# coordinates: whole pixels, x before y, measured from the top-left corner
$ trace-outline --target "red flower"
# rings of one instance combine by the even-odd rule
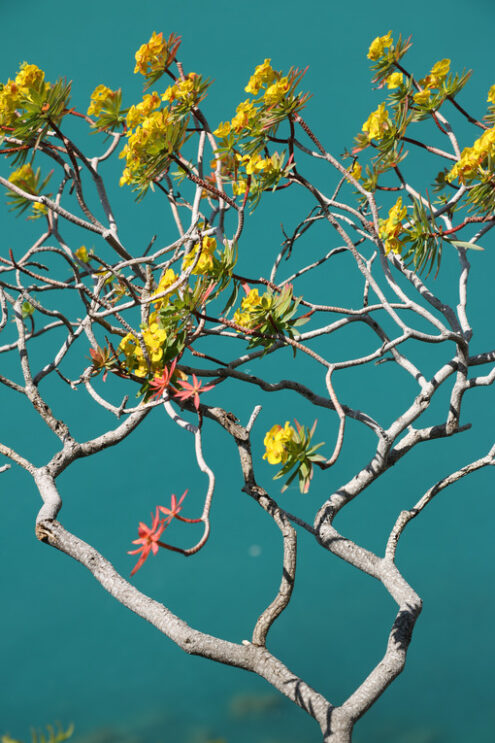
[[[202,382],[197,379],[196,375],[192,374],[193,384],[186,381],[180,380],[177,382],[183,389],[175,392],[175,397],[183,401],[193,397],[194,405],[197,411],[199,406],[199,394],[212,389],[216,385],[210,385],[202,388]]]
[[[158,506],[154,515],[151,528],[142,522],[139,525],[138,529],[139,539],[133,540],[133,544],[137,544],[141,545],[138,549],[130,551],[127,554],[136,554],[141,553],[141,556],[131,572],[132,575],[137,572],[144,563],[149,555],[150,550],[155,556],[159,548],[159,539],[165,528],[165,520],[160,520]]]
[[[173,519],[173,518],[177,517],[182,508],[181,504],[187,494],[188,490],[186,490],[177,502],[176,494],[172,494],[170,508],[162,506],[158,506],[157,509],[168,516],[164,521],[170,523]],[[179,516],[180,520],[183,519]]]
[[[165,366],[162,375],[155,378],[149,382],[150,388],[155,390],[154,394],[150,397],[150,401],[151,400],[156,397],[162,396],[165,391],[169,386],[171,381],[172,376],[174,372],[177,361],[178,360],[174,359],[169,368]]]

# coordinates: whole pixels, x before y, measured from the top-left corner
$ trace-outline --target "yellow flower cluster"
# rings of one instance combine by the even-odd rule
[[[135,55],[136,62],[135,73],[140,73],[147,77],[164,69],[168,54],[167,44],[163,37],[162,33],[153,32],[149,42],[141,46]]]
[[[403,230],[402,220],[407,217],[407,211],[406,207],[402,205],[402,197],[399,197],[394,205],[389,211],[388,218],[379,220],[379,233],[384,242],[385,253],[387,254],[391,251],[400,254],[403,243],[398,237]]]
[[[95,89],[91,95],[91,103],[87,111],[88,116],[94,115],[95,116],[99,116],[103,108],[106,108],[117,95],[117,91],[114,91],[102,84],[100,84]]]
[[[284,463],[288,457],[287,444],[294,439],[296,432],[287,420],[283,428],[279,423],[275,425],[265,434],[264,443],[266,450],[262,458],[267,459],[269,464],[275,464]]]
[[[81,245],[81,247],[75,250],[74,254],[78,259],[84,263],[88,263],[90,259],[90,256],[87,249],[85,245]]]
[[[212,133],[216,136],[220,138],[224,138],[228,136],[230,134],[231,130],[231,123],[229,122],[221,122],[217,129]]]
[[[49,89],[50,84],[44,82],[45,73],[35,65],[29,64],[23,61],[14,81],[10,80],[0,88],[0,126],[11,126],[17,118],[16,110],[22,107],[22,102],[23,98],[30,98],[32,91],[45,92]]]
[[[402,84],[403,80],[403,74],[400,72],[394,72],[387,77],[385,81],[387,85],[388,89],[394,89],[398,87]]]
[[[245,166],[246,174],[249,175],[254,175],[261,172],[265,172],[268,175],[277,169],[272,157],[268,158],[262,159],[259,153],[254,153],[251,155],[246,155],[241,158],[241,163]]]
[[[126,167],[120,180],[120,185],[132,184],[138,176],[143,165],[150,156],[156,155],[163,151],[172,151],[174,143],[169,142],[167,136],[169,127],[172,122],[170,113],[166,108],[158,111],[154,111],[142,121],[141,125],[134,131],[130,131],[128,142],[118,157],[126,159]]]
[[[36,174],[31,165],[28,163],[13,171],[9,177],[9,181],[23,190],[27,193],[37,195],[38,193],[38,180],[39,170]],[[43,203],[35,202],[31,204],[35,217],[38,217],[48,212],[47,208]]]
[[[256,315],[262,306],[260,297],[257,289],[251,289],[245,298],[243,298],[241,302],[241,309],[238,309],[234,314],[233,320],[237,324],[248,329],[253,329],[258,322]]]
[[[194,106],[197,102],[199,94],[199,85],[201,81],[201,77],[196,73],[190,72],[184,80],[179,80],[172,85],[168,87],[162,97],[162,100],[170,103],[176,101],[183,104],[186,104],[190,107]]]
[[[152,298],[164,292],[177,281],[178,277],[175,272],[171,269],[167,269],[164,274],[161,278],[159,282],[158,286],[156,290],[152,296]],[[167,305],[170,299],[170,294],[158,299],[154,304],[155,310]]]
[[[450,182],[458,177],[460,183],[464,183],[475,178],[480,174],[479,169],[488,156],[495,159],[495,126],[490,129],[485,130],[481,137],[476,140],[472,147],[466,147],[463,151],[459,160],[453,167],[445,178]]]
[[[348,170],[349,174],[356,180],[360,180],[362,176],[362,166],[356,161],[352,167]]]
[[[369,60],[375,61],[379,60],[383,56],[385,49],[389,48],[393,45],[392,32],[393,31],[389,31],[385,36],[377,37],[373,40],[369,48],[368,54],[367,56]]]
[[[236,133],[240,133],[244,129],[249,129],[253,124],[256,119],[258,112],[252,100],[247,99],[239,104],[236,109],[236,114],[233,118],[230,124],[231,129]]]
[[[378,140],[382,139],[386,131],[390,128],[391,124],[388,112],[385,107],[385,103],[381,103],[375,111],[371,113],[367,120],[362,127],[362,131],[367,134],[369,140],[375,139]]]
[[[450,70],[450,59],[443,59],[435,63],[428,75],[423,79],[419,81],[419,85],[424,88],[413,96],[415,102],[421,105],[423,105],[429,102],[432,90],[439,89]]]
[[[161,100],[159,95],[155,92],[144,95],[142,102],[136,105],[132,105],[128,111],[126,118],[126,125],[131,129],[141,124],[146,117],[150,115],[151,112],[160,106]]]
[[[495,104],[495,85],[492,85],[489,90],[487,98],[487,102],[494,104]]]
[[[127,370],[138,377],[143,378],[149,374],[156,377],[163,368],[163,345],[167,337],[166,331],[160,328],[156,320],[156,313],[151,313],[148,325],[142,332],[143,340],[149,358],[150,368],[148,364],[138,339],[132,333],[128,333],[121,341],[118,348],[119,353],[123,353],[125,357],[124,363]]]
[[[201,249],[201,254],[195,267],[192,272],[193,275],[205,274],[212,270],[214,266],[214,253],[217,245],[215,237],[205,236],[202,238]],[[183,270],[185,270],[194,263],[199,249],[199,243],[197,243],[185,257],[182,266]]]
[[[45,73],[35,65],[24,62],[21,65],[20,70],[15,79],[15,82],[22,94],[29,96],[32,90],[36,90],[40,92],[49,88],[49,83],[44,83]]]
[[[282,77],[282,78],[268,87],[263,97],[264,102],[268,105],[276,105],[282,101],[290,88],[288,77]]]
[[[263,64],[257,66],[254,73],[251,77],[248,84],[245,88],[245,91],[253,95],[257,95],[263,86],[271,84],[275,78],[275,73],[271,66],[271,59],[265,59]]]

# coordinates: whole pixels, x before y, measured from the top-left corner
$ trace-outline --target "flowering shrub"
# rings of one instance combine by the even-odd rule
[[[32,475],[43,500],[36,535],[85,565],[114,597],[157,626],[185,650],[258,673],[317,719],[326,743],[349,743],[354,725],[401,672],[422,601],[401,574],[394,555],[403,530],[446,486],[495,461],[495,449],[440,478],[412,505],[398,492],[397,519],[382,550],[375,554],[337,531],[334,521],[342,509],[395,466],[418,445],[463,433],[461,414],[466,394],[495,382],[493,349],[483,350],[479,332],[473,352],[468,306],[469,256],[495,225],[495,83],[489,88],[480,118],[467,113],[457,99],[471,73],[452,71],[450,59],[441,59],[415,77],[404,60],[412,41],[389,32],[372,40],[368,53],[378,98],[349,151],[337,157],[302,118],[310,94],[299,90],[306,70],[277,70],[270,57],[258,64],[218,123],[211,125],[203,106],[213,84],[199,72],[186,71],[178,57],[181,37],[155,32],[135,53],[135,72],[144,78],[143,95],[128,101],[126,89],[97,84],[83,113],[71,105],[71,85],[61,79],[47,83],[43,70],[26,61],[0,88],[0,152],[8,173],[0,177],[10,208],[36,218],[43,232],[24,253],[18,246],[0,255],[0,353],[11,354],[20,367],[16,378],[0,375],[0,385],[25,400],[60,442],[60,449],[41,467],[1,442],[0,453]],[[163,559],[147,563],[147,569],[160,569],[168,550],[192,556],[208,543],[216,480],[203,439],[216,424],[238,449],[243,496],[250,496],[279,529],[283,546],[282,581],[278,592],[256,622],[250,642],[228,642],[195,629],[135,589],[98,552],[62,527],[57,518],[62,502],[55,480],[74,462],[122,442],[157,407],[161,413],[161,448],[152,461],[174,456],[177,425],[195,442],[190,455],[207,483],[198,509],[199,490],[195,486],[188,502],[197,519],[182,516],[186,491],[167,506],[154,505],[150,523],[139,522],[131,576],[160,551]],[[306,531],[324,549],[379,581],[399,606],[384,656],[357,690],[339,706],[322,697],[269,652],[265,641],[270,627],[289,604],[296,576],[296,528]],[[124,161],[119,184],[159,205],[160,228],[174,229],[174,238],[129,246],[121,236],[101,166],[116,153]],[[290,202],[308,211],[290,227],[272,255],[269,230],[263,232],[262,250],[244,246],[246,219],[259,204],[274,205],[281,190],[290,188],[297,197]],[[77,432],[59,417],[66,395],[55,396],[43,380],[48,376],[71,391],[78,390],[119,422],[91,441],[76,441]],[[286,394],[278,420],[263,437],[258,428],[259,404],[244,421],[245,390],[267,395]],[[296,477],[307,509],[314,508],[310,522],[293,513],[302,501],[298,493],[272,494],[260,484],[270,470],[275,465],[285,493]],[[432,157],[431,187],[409,183],[408,159],[411,149]],[[105,141],[102,153],[86,156],[69,133],[79,125]],[[289,421],[296,397],[307,421],[315,417],[308,407],[316,407],[328,444],[314,442],[315,427]],[[449,111],[476,128],[462,151]],[[434,280],[444,249],[453,258],[439,298]],[[375,367],[370,396],[354,396],[369,366]],[[188,525],[175,546],[163,537],[175,520]],[[83,243],[64,236],[63,221],[91,234]],[[223,409],[221,389],[234,389],[234,411]],[[349,450],[354,425],[366,431],[358,446]],[[430,408],[441,387],[449,405]],[[347,483],[336,480],[343,450]],[[355,369],[354,384],[340,383],[349,369]],[[427,143],[428,126],[436,132],[439,145]],[[488,374],[476,376],[476,367],[491,364]],[[170,220],[163,219],[163,205],[170,208]],[[330,240],[313,227],[327,228]],[[326,271],[320,283],[311,278]]]

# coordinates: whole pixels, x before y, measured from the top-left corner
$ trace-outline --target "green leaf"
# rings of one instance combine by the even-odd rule
[[[448,240],[447,238],[443,238],[455,247],[460,248],[469,249],[477,251],[484,251],[484,248],[477,244],[463,241],[453,240]]]

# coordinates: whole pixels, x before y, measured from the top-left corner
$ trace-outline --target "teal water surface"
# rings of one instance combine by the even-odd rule
[[[133,74],[133,54],[154,30],[182,34],[184,67],[215,79],[204,107],[212,124],[231,117],[254,66],[270,56],[275,69],[309,66],[303,86],[313,93],[306,116],[327,148],[339,155],[382,98],[371,86],[366,50],[372,38],[389,30],[414,38],[407,64],[422,75],[440,58],[450,57],[453,69],[473,68],[475,73],[461,100],[482,116],[487,90],[495,81],[491,40],[495,9],[489,0],[399,3],[252,0],[248,3],[146,0],[74,4],[25,0],[22,6],[2,3],[0,34],[0,80],[12,77],[23,59],[42,67],[51,81],[61,74],[74,81],[73,103],[82,110],[97,84],[123,88],[129,102],[139,101],[142,83]],[[29,478],[14,467],[0,478],[0,506],[2,514],[0,652],[3,671],[0,699],[0,732],[27,740],[29,727],[56,721],[76,723],[76,740],[199,743],[212,739],[238,743],[308,743],[319,740],[316,724],[251,674],[185,655],[157,631],[112,600],[82,567],[36,541],[33,531],[40,500]],[[442,494],[404,535],[399,554],[399,567],[424,600],[424,610],[416,628],[405,671],[356,728],[357,743],[491,743],[495,738],[493,703],[493,565],[494,469],[479,472]],[[236,641],[249,638],[254,621],[273,596],[280,579],[280,535],[242,492],[236,450],[214,429],[205,445],[205,456],[218,475],[212,534],[208,547],[189,561],[171,552],[149,561],[134,583],[197,628]],[[292,669],[337,704],[347,697],[382,656],[396,607],[380,585],[317,548],[308,535],[301,534],[297,586],[290,609],[278,621],[270,634],[270,648]],[[126,576],[133,563],[126,553],[138,523],[157,504],[188,487],[190,511],[200,509],[203,475],[196,473],[190,435],[173,429],[157,410],[122,446],[72,466],[59,480],[64,501],[61,522],[98,549]],[[424,490],[446,473],[486,453],[493,440],[494,388],[484,388],[466,401],[464,422],[473,421],[474,429],[450,441],[439,441],[415,453],[348,507],[339,522],[340,531],[379,552],[399,510],[413,505]],[[292,229],[307,207],[288,193],[256,212],[243,237],[240,267],[264,272],[281,241],[280,222]],[[261,459],[261,434],[276,421],[315,413],[287,393],[277,397],[233,387],[219,389],[217,400],[246,422],[255,402],[263,403],[256,446],[261,484],[272,489],[272,471]],[[123,241],[138,252],[156,232],[165,245],[176,236],[160,199],[152,195],[136,208],[130,193],[115,186],[114,204]],[[364,408],[387,423],[413,392],[413,387],[378,387],[395,375],[379,367],[365,376],[353,371],[341,383],[346,404]],[[368,460],[373,442],[351,424],[338,470],[315,482],[307,497],[292,489],[279,499],[307,519],[330,488],[338,487]],[[473,255],[471,322],[477,330],[472,352],[494,348],[493,287],[495,244],[490,232],[483,253]],[[42,464],[57,444],[13,397],[1,388],[2,439]],[[47,385],[55,409],[66,410],[81,441],[113,424],[82,392],[68,394]],[[2,254],[34,241],[34,226],[9,215],[1,198]],[[331,286],[336,302],[345,300],[347,288],[339,275],[318,276],[314,290],[322,295]],[[449,276],[457,269],[454,258],[447,255],[435,288],[454,302]],[[291,358],[288,353],[266,361],[272,379],[284,377]],[[335,434],[335,421],[320,414],[319,427],[328,444]],[[91,246],[86,236],[64,227],[67,238]],[[362,380],[378,388],[371,402]],[[478,134],[465,126],[465,146]],[[420,158],[410,171],[421,180]],[[338,356],[350,353],[339,337]],[[323,391],[321,378],[310,377],[317,391]],[[116,183],[117,168],[107,170]],[[432,366],[438,358],[430,348]]]

